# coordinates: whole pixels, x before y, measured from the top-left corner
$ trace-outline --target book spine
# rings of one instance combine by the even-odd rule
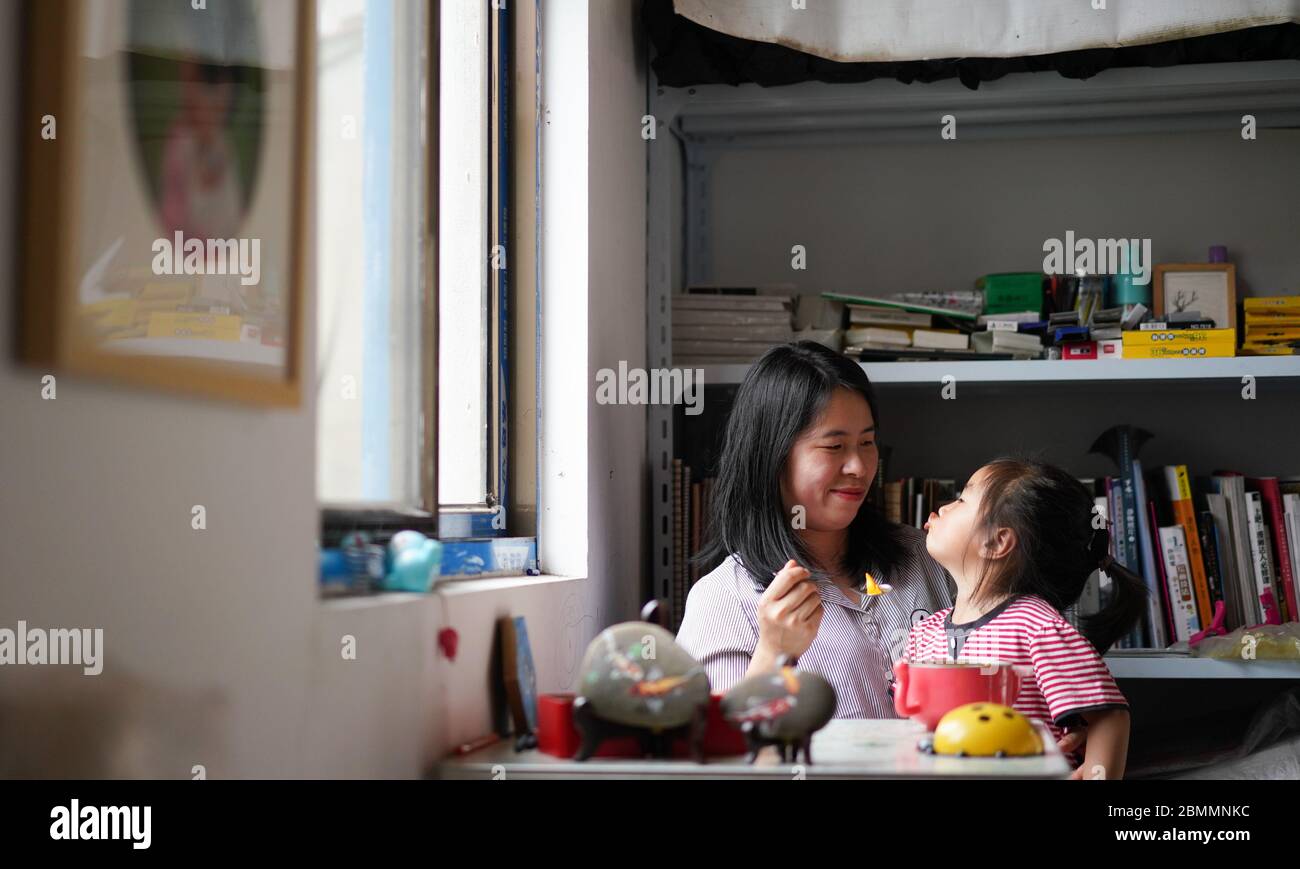
[[[1209,593],[1211,613],[1213,613],[1214,605],[1224,600],[1221,569],[1218,560],[1217,537],[1213,515],[1206,511],[1201,514],[1198,526],[1201,554],[1206,581]],[[1208,626],[1211,621],[1205,621],[1202,626]]]
[[[1227,490],[1228,532],[1235,555],[1235,575],[1237,582],[1237,594],[1241,605],[1242,625],[1256,625],[1265,621],[1256,589],[1250,545],[1247,502],[1242,488],[1243,480],[1238,475],[1222,478]]]
[[[1213,520],[1215,532],[1215,548],[1217,555],[1226,612],[1226,629],[1231,630],[1242,626],[1248,621],[1246,601],[1241,598],[1235,549],[1235,543],[1232,538],[1227,496],[1220,492],[1206,497]]]
[[[1163,554],[1168,596],[1171,603],[1174,631],[1177,641],[1187,641],[1195,633],[1200,630],[1191,578],[1189,553],[1185,543],[1185,534],[1180,525],[1159,529]]]
[[[684,514],[682,485],[683,463],[681,459],[673,459],[673,577],[672,581],[673,595],[669,610],[674,633],[679,628],[684,611],[683,588],[684,584],[682,574],[683,569],[685,536],[683,525]]]
[[[1148,517],[1155,511],[1146,496],[1144,479],[1140,462],[1135,459],[1132,464],[1132,473],[1137,511],[1137,532],[1141,574],[1149,592],[1147,605],[1150,628],[1149,639],[1153,648],[1165,648],[1169,645],[1165,612],[1161,605],[1163,595],[1161,578],[1157,573],[1154,544],[1156,535],[1155,525]]]
[[[1278,480],[1269,478],[1257,481],[1258,490],[1263,502],[1264,515],[1270,529],[1274,548],[1275,575],[1279,581],[1279,604],[1284,607],[1283,621],[1300,621],[1300,611],[1297,607],[1297,601],[1291,549],[1285,527],[1285,519]]]
[[[1108,516],[1111,517],[1110,554],[1113,559],[1123,564],[1123,533],[1121,485],[1117,478],[1107,477],[1105,482],[1109,508]],[[1099,588],[1102,606],[1109,604],[1113,594],[1113,581],[1111,577],[1103,575]],[[1130,647],[1132,631],[1124,637],[1122,647]]]
[[[691,539],[689,583],[692,587],[699,578],[699,565],[696,559],[700,551],[701,540],[702,500],[702,483],[691,483]]]
[[[709,477],[704,479],[702,483],[701,546],[707,546],[711,539],[712,529],[712,511],[714,478]],[[702,576],[712,569],[712,565],[702,564],[700,570]]]
[[[1121,505],[1122,538],[1123,544],[1121,561],[1128,569],[1136,571],[1140,570],[1138,558],[1136,535],[1136,508],[1132,474],[1132,458],[1129,440],[1125,434],[1119,438],[1120,493]]]
[[[1210,624],[1213,612],[1208,583],[1205,571],[1187,467],[1183,465],[1165,467],[1165,479],[1169,493],[1174,520],[1183,530],[1199,622],[1193,633]]]
[[[885,514],[888,521],[897,524],[902,524],[901,506],[902,502],[902,481],[897,481],[884,483],[885,505]]]
[[[1122,505],[1120,501],[1120,490],[1115,477],[1108,477],[1104,479],[1108,506],[1107,516],[1109,521],[1110,535],[1110,555],[1117,560],[1122,560]]]
[[[1272,568],[1267,526],[1264,522],[1262,507],[1262,499],[1258,492],[1247,492],[1246,496],[1247,504],[1247,527],[1256,593],[1263,616],[1263,622],[1267,624],[1281,624],[1272,576]]]
[[[1147,499],[1147,481],[1141,471],[1141,462],[1134,458],[1134,492],[1138,498],[1138,544],[1141,554],[1141,573],[1151,594],[1147,606],[1155,629],[1151,637],[1153,648],[1162,649],[1169,647],[1169,602],[1165,601],[1164,608],[1160,605],[1165,596],[1164,588],[1165,580],[1157,560],[1160,556],[1156,528],[1156,505]]]
[[[1288,493],[1283,496],[1284,510],[1288,540],[1291,554],[1293,575],[1300,577],[1300,494],[1294,494]],[[1299,616],[1292,620],[1300,620]]]
[[[1158,525],[1154,501],[1148,501],[1149,515],[1149,526],[1152,531],[1152,539],[1157,583],[1160,593],[1162,607],[1163,623],[1167,643],[1175,642],[1176,632],[1174,620],[1174,603],[1171,598],[1167,572],[1165,566],[1165,557],[1161,539],[1158,532]]]
[[[877,471],[869,490],[868,500],[882,515],[886,514],[885,494],[884,483],[887,467],[889,463],[889,447],[881,446],[878,452],[878,460]]]

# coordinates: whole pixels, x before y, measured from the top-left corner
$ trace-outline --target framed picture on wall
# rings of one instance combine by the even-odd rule
[[[1191,264],[1160,264],[1155,267],[1153,294],[1153,315],[1155,320],[1163,320],[1171,312],[1198,312],[1201,319],[1213,320],[1218,329],[1236,328],[1236,302],[1235,265],[1230,263],[1195,263]]]
[[[224,0],[197,5],[185,0],[44,0],[29,4],[23,117],[24,173],[20,353],[27,362],[66,372],[261,404],[295,405],[300,401],[306,215],[315,21],[312,0]]]

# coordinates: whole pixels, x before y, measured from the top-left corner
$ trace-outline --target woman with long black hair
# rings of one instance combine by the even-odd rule
[[[780,654],[797,658],[800,666],[820,673],[832,683],[838,698],[836,717],[895,717],[890,688],[893,661],[900,657],[912,620],[953,605],[953,581],[927,553],[923,531],[889,522],[865,500],[878,469],[877,430],[879,415],[872,387],[861,366],[817,343],[799,342],[770,349],[751,369],[739,389],[725,432],[711,516],[711,539],[701,559],[724,561],[691,588],[677,640],[705,667],[714,690],[726,690],[748,674],[771,670]],[[891,590],[877,596],[866,593],[866,573]]]

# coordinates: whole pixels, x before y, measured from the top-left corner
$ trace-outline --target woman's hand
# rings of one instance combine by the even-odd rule
[[[759,638],[753,662],[773,663],[782,654],[797,658],[807,650],[817,635],[823,613],[820,596],[816,583],[810,580],[810,572],[791,559],[778,573],[760,598],[757,609]]]

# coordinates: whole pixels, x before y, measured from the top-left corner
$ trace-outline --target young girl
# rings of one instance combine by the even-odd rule
[[[1129,732],[1128,706],[1100,656],[1141,617],[1147,591],[1139,578],[1110,559],[1108,531],[1094,527],[1093,499],[1078,481],[1060,469],[1041,463],[1001,459],[986,465],[972,476],[956,500],[928,517],[926,549],[953,576],[958,590],[955,604],[916,623],[908,635],[905,653],[907,660],[998,660],[1033,669],[1023,681],[1014,708],[1047,725],[1058,741],[1066,728],[1087,723],[1086,749],[1073,778],[1119,778],[1123,775]],[[1101,612],[1085,618],[1082,635],[1061,614],[1077,601],[1092,570],[1102,568],[1113,581],[1113,596]]]

